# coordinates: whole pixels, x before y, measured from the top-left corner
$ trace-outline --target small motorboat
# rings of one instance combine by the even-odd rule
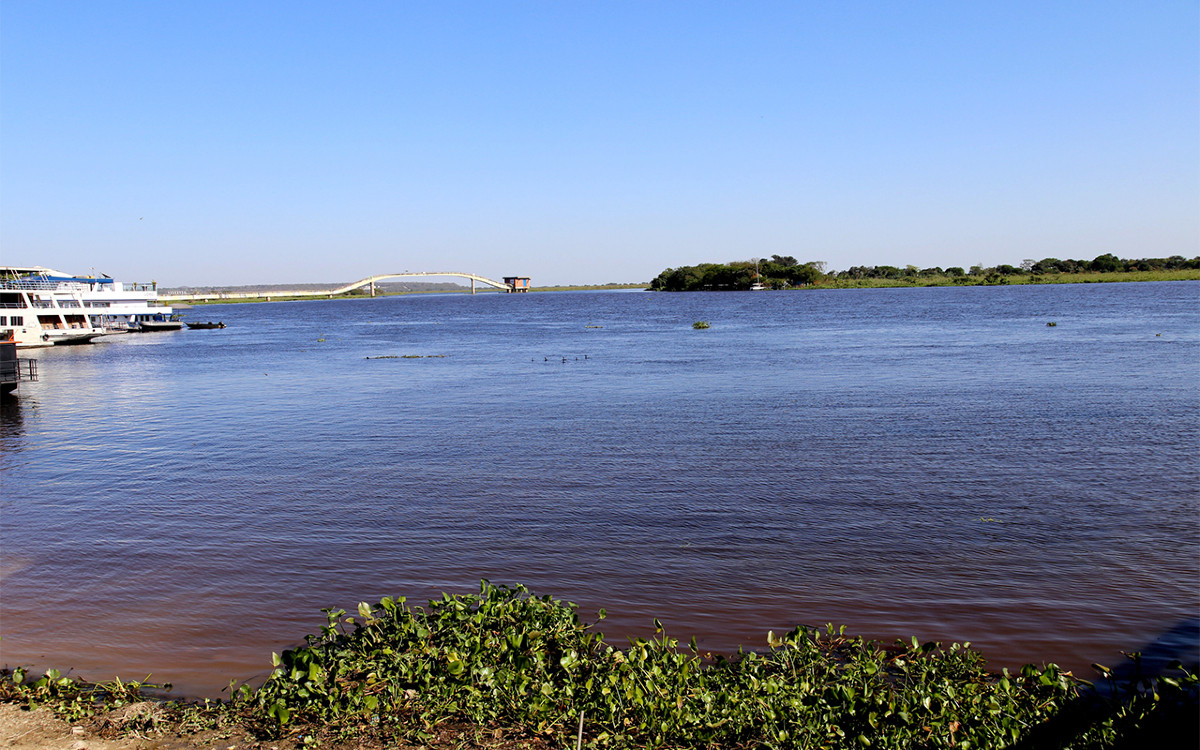
[[[222,322],[210,322],[187,322],[186,324],[189,329],[222,329],[227,326]]]
[[[184,323],[175,315],[168,316],[160,314],[143,319],[130,324],[130,332],[147,332],[174,331],[182,329]]]

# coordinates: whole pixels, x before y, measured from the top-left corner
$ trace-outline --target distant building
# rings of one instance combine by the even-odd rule
[[[504,277],[504,281],[508,286],[510,292],[528,292],[530,289],[530,277]]]

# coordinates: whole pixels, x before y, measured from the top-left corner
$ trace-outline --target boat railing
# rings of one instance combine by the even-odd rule
[[[0,289],[9,290],[35,291],[56,290],[61,286],[60,282],[44,280],[5,280],[0,282]]]
[[[0,309],[26,309],[28,306],[23,302],[0,302]]]
[[[10,279],[0,280],[0,290],[15,291],[55,291],[65,293],[100,291],[95,289],[96,284],[77,280],[23,279],[16,280]],[[149,285],[135,285],[141,290],[150,290]]]

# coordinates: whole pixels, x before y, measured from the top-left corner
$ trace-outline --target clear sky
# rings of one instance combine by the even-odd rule
[[[853,265],[992,265],[1029,259],[1200,255],[1200,4],[1192,0],[945,2],[462,1],[148,0],[0,0],[0,261],[176,285],[349,281],[377,273],[446,270],[533,277],[533,284],[647,281],[668,267],[785,254],[843,269]]]

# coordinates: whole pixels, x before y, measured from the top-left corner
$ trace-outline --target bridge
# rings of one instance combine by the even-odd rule
[[[160,294],[157,299],[166,302],[201,301],[209,300],[264,299],[268,301],[277,297],[332,297],[365,287],[369,287],[371,297],[376,296],[376,283],[389,279],[427,277],[457,277],[469,279],[471,283],[471,294],[476,294],[476,282],[508,292],[528,292],[528,278],[520,277],[506,277],[504,281],[498,281],[475,274],[459,272],[406,272],[400,273],[374,275],[335,289],[325,290],[279,290],[244,292],[221,291],[215,290],[181,294]]]

